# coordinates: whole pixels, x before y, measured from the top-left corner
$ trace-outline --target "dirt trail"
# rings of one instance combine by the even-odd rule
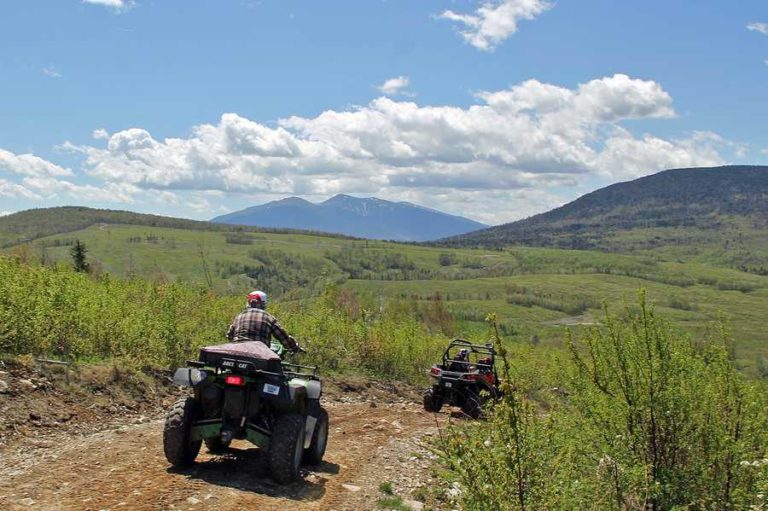
[[[269,480],[264,458],[260,450],[245,442],[235,442],[230,454],[222,456],[211,455],[203,448],[195,466],[186,470],[172,470],[163,456],[162,443],[162,421],[156,419],[146,422],[121,425],[117,428],[81,436],[68,436],[64,433],[48,435],[44,440],[31,438],[0,451],[0,510],[75,510],[237,509],[282,510],[356,510],[375,509],[379,497],[378,486],[382,481],[415,481],[428,479],[422,457],[412,456],[416,440],[433,433],[436,427],[435,416],[426,413],[416,404],[391,403],[374,406],[366,402],[330,402],[331,432],[324,465],[306,471],[302,480],[287,486],[278,486]]]

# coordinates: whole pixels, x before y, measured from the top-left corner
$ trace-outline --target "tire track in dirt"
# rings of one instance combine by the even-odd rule
[[[162,447],[162,420],[130,425],[81,437],[54,436],[49,440],[30,440],[0,452],[0,509],[17,510],[108,510],[206,509],[313,510],[376,509],[376,487],[380,481],[371,480],[371,465],[384,462],[382,455],[394,441],[413,439],[435,429],[435,418],[414,404],[383,404],[373,407],[367,403],[332,403],[327,404],[331,419],[330,437],[324,464],[319,467],[309,467],[300,481],[284,486],[271,483],[262,451],[246,442],[235,442],[230,452],[223,456],[214,456],[202,450],[195,466],[184,470],[171,469],[164,457]],[[350,491],[344,484],[361,487],[359,492]]]

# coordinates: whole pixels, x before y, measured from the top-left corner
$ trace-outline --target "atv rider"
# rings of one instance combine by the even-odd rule
[[[469,368],[469,350],[465,349],[460,349],[453,359],[449,367],[449,371],[462,372],[468,372]]]
[[[266,312],[267,296],[263,291],[255,290],[247,295],[247,308],[235,317],[227,333],[227,338],[232,342],[259,341],[270,347],[270,338],[275,337],[289,352],[301,351],[300,347],[293,337],[285,331],[274,316]]]

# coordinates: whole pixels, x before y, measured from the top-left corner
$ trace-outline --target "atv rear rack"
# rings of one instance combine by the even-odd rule
[[[199,361],[187,360],[189,366],[201,369],[210,368],[220,371],[229,370],[240,372],[250,375],[258,375],[276,377],[300,377],[315,380],[320,380],[317,374],[318,366],[307,366],[286,362],[282,362],[282,366],[286,369],[282,372],[274,372],[256,368],[252,362],[229,358],[223,358],[214,364]]]

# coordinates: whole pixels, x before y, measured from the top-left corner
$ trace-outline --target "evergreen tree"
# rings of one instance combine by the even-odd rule
[[[80,272],[89,272],[90,266],[86,259],[87,248],[84,243],[77,239],[74,245],[71,250],[71,254],[75,271]]]

